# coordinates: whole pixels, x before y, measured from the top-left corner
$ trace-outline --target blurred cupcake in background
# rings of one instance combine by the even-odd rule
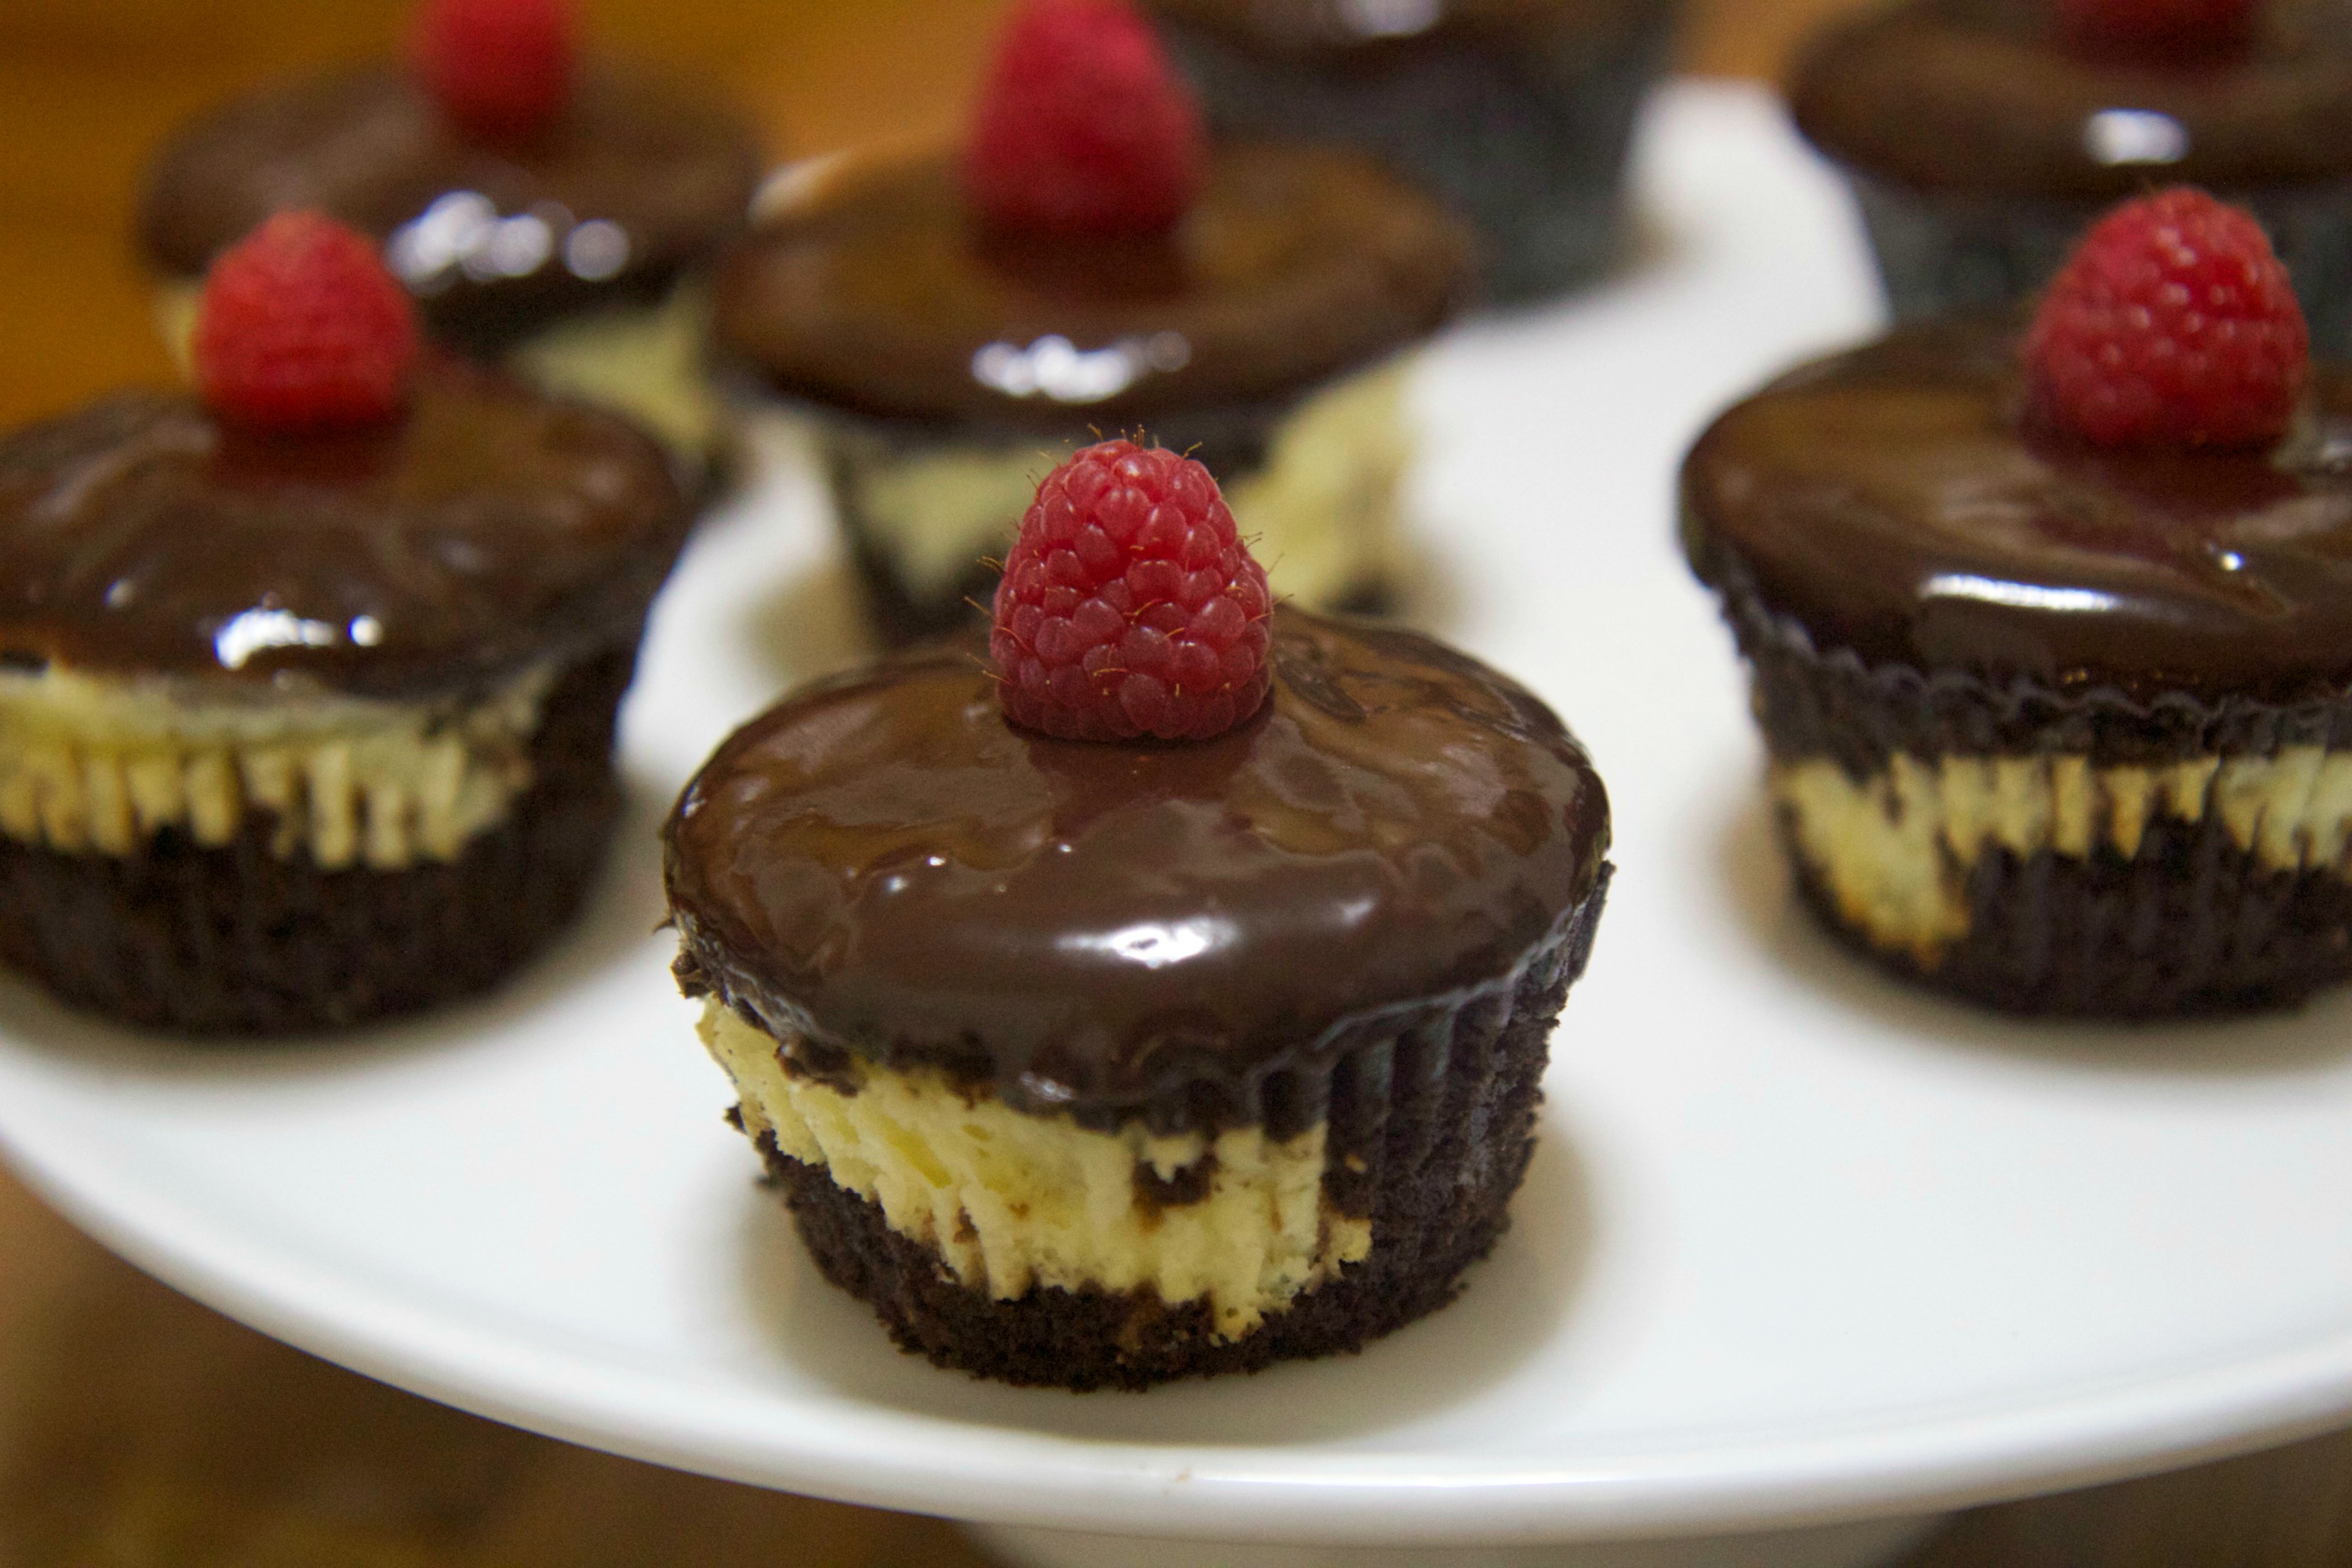
[[[1678,6],[1673,0],[1147,0],[1177,58],[1202,95],[1213,126],[1221,132],[1311,139],[1366,150],[1441,196],[1477,228],[1485,244],[1486,293],[1503,302],[1538,299],[1592,278],[1616,256],[1622,209],[1622,174],[1638,107],[1666,60]]]
[[[2335,356],[2352,349],[2352,5],[2342,0],[1910,0],[1832,25],[1811,40],[1791,79],[1792,108],[1801,131],[1852,177],[1894,314],[1901,320],[2024,299],[2046,282],[2100,211],[2158,183],[2184,182],[2210,189],[2257,214],[2295,281],[2317,350]]]
[[[194,1035],[265,1035],[339,1027],[443,1004],[495,986],[567,925],[593,885],[621,806],[611,742],[647,608],[684,539],[689,517],[671,464],[654,439],[615,415],[540,394],[495,371],[418,345],[412,305],[368,239],[313,212],[279,214],[216,260],[199,303],[191,354],[201,393],[127,392],[0,437],[0,961],[75,1005],[146,1027]]]
[[[184,347],[204,271],[216,255],[277,210],[316,208],[379,242],[434,340],[554,390],[629,412],[698,469],[722,450],[723,422],[702,370],[708,302],[701,278],[720,244],[740,227],[764,163],[754,132],[702,84],[686,86],[581,51],[567,0],[420,0],[413,16],[407,58],[273,84],[198,117],[169,141],[151,167],[138,217],[140,247],[164,283],[162,310],[168,337]]]
[[[2305,323],[2286,275],[2252,216],[2186,186],[2125,204],[2094,226],[2027,320],[1983,314],[1911,323],[1868,345],[1798,368],[1723,414],[1694,447],[1683,470],[1684,539],[1695,569],[1717,592],[1751,673],[1772,798],[1799,889],[1829,930],[1876,962],[1920,983],[2009,1012],[2144,1018],[2286,1005],[2352,976],[2352,367],[2309,358]]]
[[[839,518],[883,634],[901,641],[961,622],[992,589],[1000,559],[1042,475],[1078,446],[1139,426],[1213,470],[1282,594],[1314,605],[1371,608],[1389,602],[1398,583],[1399,493],[1411,452],[1402,354],[1447,321],[1471,288],[1473,240],[1437,204],[1359,154],[1300,144],[1212,142],[1147,23],[1123,0],[1029,0],[1008,22],[961,154],[916,159],[836,157],[787,171],[717,280],[714,324],[721,348],[781,395],[814,414]]]

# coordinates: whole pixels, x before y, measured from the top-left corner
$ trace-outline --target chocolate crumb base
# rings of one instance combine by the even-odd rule
[[[956,1279],[934,1250],[890,1228],[878,1205],[835,1184],[829,1173],[781,1153],[770,1134],[759,1142],[772,1181],[823,1274],[836,1286],[873,1306],[897,1344],[941,1366],[1021,1385],[1135,1389],[1192,1376],[1256,1371],[1276,1362],[1349,1352],[1445,1305],[1461,1291],[1463,1272],[1490,1252],[1507,1225],[1507,1207],[1530,1161],[1550,1033],[1570,986],[1583,970],[1607,886],[1603,878],[1563,936],[1538,955],[1514,992],[1487,995],[1343,1058],[1331,1075],[1325,1199],[1337,1210],[1371,1217],[1370,1252],[1234,1341],[1218,1341],[1206,1300],[1170,1306],[1150,1289],[1126,1292],[1042,1287],[1004,1301]]]
[[[1969,932],[1927,964],[1908,952],[1883,950],[1841,917],[1835,899],[1801,853],[1785,811],[1780,831],[1804,900],[1832,934],[1866,957],[1916,983],[1991,1008],[2021,1015],[2126,1020],[2249,1012],[2294,1006],[2322,988],[2352,977],[2352,884],[2326,870],[2283,871],[2263,867],[2211,815],[2195,824],[2168,820],[2149,824],[2137,853],[2127,858],[2109,846],[2082,858],[2042,850],[2027,857],[1990,845],[1969,870]]]
[[[1185,1377],[1260,1370],[1275,1362],[1353,1352],[1369,1342],[1444,1306],[1460,1291],[1460,1273],[1492,1249],[1507,1223],[1501,1200],[1439,1246],[1413,1256],[1414,1272],[1382,1267],[1380,1250],[1265,1319],[1256,1330],[1231,1342],[1213,1340],[1210,1309],[1204,1299],[1170,1308],[1150,1289],[1123,1293],[1044,1287],[1006,1301],[957,1281],[931,1250],[891,1229],[877,1205],[835,1184],[826,1173],[778,1153],[763,1140],[772,1184],[793,1213],[801,1237],[828,1281],[873,1306],[898,1347],[943,1367],[1019,1385],[1137,1390]]]
[[[169,828],[131,856],[63,852],[0,837],[0,960],[73,1005],[142,1027],[186,1036],[269,1036],[331,1029],[427,1008],[490,989],[544,945],[575,916],[602,863],[622,799],[609,760],[615,710],[635,666],[634,645],[576,664],[551,689],[530,752],[535,777],[502,823],[474,837],[457,859],[392,870],[318,868],[304,853],[280,857],[270,850],[273,817],[254,812],[230,844],[208,848]]]

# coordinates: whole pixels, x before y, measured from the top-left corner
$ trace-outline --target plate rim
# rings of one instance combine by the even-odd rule
[[[1734,1533],[1938,1511],[2105,1482],[2244,1453],[2333,1429],[2352,1415],[2352,1327],[2292,1348],[2049,1400],[2000,1401],[1928,1429],[1873,1422],[1832,1438],[1759,1438],[1702,1453],[1661,1449],[1604,1464],[1411,1474],[1411,1456],[1349,1455],[1355,1475],[1277,1471],[1270,1448],[1105,1441],[1016,1431],[901,1411],[865,1412],[836,1425],[758,1421],[759,1396],[712,1394],[735,1420],[673,1419],[646,1375],[562,1350],[516,1344],[353,1282],[299,1253],[236,1234],[161,1192],[113,1175],[99,1152],[0,1113],[0,1153],[44,1202],[132,1265],[220,1312],[345,1368],[479,1415],[638,1460],[832,1500],[997,1524],[1250,1542],[1378,1545],[1581,1542]],[[1073,1449],[1096,1461],[1082,1476],[1066,1466]],[[1050,1456],[1065,1462],[1053,1470],[1019,1462]]]
[[[1575,1466],[1442,1470],[1410,1454],[1356,1453],[1309,1467],[1274,1448],[1104,1441],[1019,1431],[835,1397],[840,1422],[779,1422],[762,1394],[667,1380],[555,1346],[509,1342],[494,1328],[436,1320],[424,1302],[235,1226],[109,1165],[104,1143],[0,1101],[0,1152],[44,1201],[135,1266],[226,1314],[352,1370],[478,1415],[657,1464],[851,1502],[1014,1525],[1230,1540],[1374,1545],[1592,1541],[1825,1524],[1993,1501],[2229,1456],[2336,1427],[2352,1416],[2352,1321],[2272,1351],[2210,1357],[2171,1375],[2114,1380],[2042,1399],[1993,1396],[1935,1427],[1858,1422],[1835,1436],[1729,1441],[1706,1450],[1655,1448]],[[1778,101],[1754,86],[1678,82],[1665,98],[1714,121],[1780,121]],[[679,1399],[707,1396],[704,1419],[679,1419]],[[1022,1463],[1053,1455],[1060,1467]]]

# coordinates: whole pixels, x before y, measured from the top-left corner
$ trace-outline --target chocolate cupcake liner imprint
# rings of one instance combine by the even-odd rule
[[[2077,238],[2112,203],[1924,192],[1848,169],[1847,174],[1867,231],[1891,313],[1897,321],[2012,304],[2033,297],[2064,262]],[[2352,357],[2352,187],[2338,184],[2316,188],[2225,194],[2257,215],[2289,271],[2305,312],[2315,354],[2328,358]]]
[[[572,663],[533,704],[536,722],[508,770],[518,787],[487,820],[452,843],[431,845],[425,802],[405,803],[418,842],[394,845],[384,784],[358,773],[341,781],[341,803],[356,830],[338,832],[324,785],[338,770],[324,753],[274,802],[255,787],[268,771],[259,750],[211,768],[218,777],[191,792],[194,809],[142,833],[125,799],[125,843],[104,845],[103,811],[69,812],[58,789],[23,788],[26,755],[9,751],[0,808],[0,962],[38,981],[70,1004],[150,1028],[193,1036],[289,1034],[413,1012],[490,989],[569,923],[601,868],[621,798],[610,760],[614,713],[635,664],[633,643]]]
[[[783,1044],[714,1001],[704,1035],[744,1095],[738,1113],[825,1277],[876,1308],[896,1342],[941,1365],[1021,1384],[1129,1388],[1349,1351],[1444,1305],[1500,1237],[1530,1155],[1550,1029],[1588,957],[1606,888],[1605,874],[1558,937],[1534,953],[1516,983],[1379,1026],[1355,1027],[1338,1055],[1275,1071],[1250,1088],[1234,1122],[1175,1131],[1013,1111],[981,1085],[944,1090],[961,1129],[932,1129],[893,1106],[866,1114],[856,1100],[894,1089],[869,1067],[838,1087],[812,1075],[802,1041]],[[929,1174],[909,1172],[883,1135],[903,1125],[922,1125]],[[1081,1173],[1056,1190],[1034,1177],[1040,1166]]]
[[[1343,52],[1251,46],[1225,31],[1185,18],[1178,4],[1157,6],[1162,34],[1220,131],[1331,142],[1373,153],[1449,203],[1485,237],[1485,291],[1497,303],[1534,300],[1591,279],[1616,260],[1623,216],[1623,170],[1638,109],[1665,62],[1679,7],[1646,2],[1596,22],[1575,6],[1556,25],[1539,17],[1492,30],[1368,39]]]
[[[2110,689],[2069,693],[2027,679],[1997,685],[1963,673],[1867,665],[1850,651],[1821,652],[1795,622],[1773,616],[1729,573],[1725,610],[1750,667],[1779,827],[1808,906],[1849,945],[1908,977],[1994,1007],[2029,1014],[2135,1017],[2290,1005],[2352,973],[2352,700],[2284,704],[2172,694],[2144,703]]]

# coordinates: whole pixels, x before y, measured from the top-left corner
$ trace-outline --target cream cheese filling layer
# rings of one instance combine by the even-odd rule
[[[1413,449],[1406,406],[1407,365],[1392,362],[1324,387],[1288,414],[1272,432],[1265,466],[1225,484],[1226,499],[1277,594],[1310,605],[1330,607],[1396,576],[1402,554],[1401,491]],[[858,516],[918,599],[935,599],[950,592],[976,559],[1002,559],[1045,473],[1072,450],[1071,445],[946,443],[908,448],[829,421],[823,425],[830,462],[845,507]]]
[[[726,424],[722,406],[709,379],[704,344],[708,342],[709,304],[706,288],[688,281],[657,302],[616,306],[559,321],[509,350],[504,363],[518,378],[547,393],[616,411],[638,423],[677,455],[697,464],[707,461],[721,441]],[[201,284],[178,280],[160,286],[154,307],[160,332],[184,374],[188,369]]]
[[[547,393],[613,409],[634,418],[674,452],[697,463],[707,461],[720,444],[727,420],[709,380],[706,360],[709,311],[707,289],[697,281],[681,284],[658,303],[611,308],[558,321],[509,351],[506,363],[518,377]]]
[[[0,833],[58,851],[131,856],[163,828],[177,827],[208,848],[231,843],[252,811],[272,818],[271,850],[283,858],[302,853],[325,870],[362,865],[383,871],[458,857],[472,837],[502,821],[533,777],[529,750],[555,668],[538,667],[486,698],[468,702],[402,702],[331,695],[206,694],[187,680],[105,678],[51,667],[39,674],[0,673]]]
[[[937,1253],[959,1282],[1004,1300],[1039,1286],[1124,1292],[1150,1287],[1171,1306],[1207,1298],[1220,1339],[1238,1337],[1370,1250],[1370,1221],[1339,1215],[1324,1201],[1325,1131],[1319,1127],[1276,1142],[1257,1128],[1160,1137],[1135,1127],[1109,1133],[1013,1110],[986,1091],[961,1089],[937,1071],[859,1065],[853,1092],[785,1070],[777,1042],[714,1000],[707,1002],[699,1034],[738,1089],[744,1128],[878,1206],[894,1231]],[[1137,1194],[1139,1166],[1168,1181],[1213,1157],[1205,1195],[1192,1203],[1156,1205]]]
[[[2169,766],[2095,768],[2081,755],[1918,758],[1897,752],[1885,768],[1857,783],[1832,761],[1773,763],[1769,786],[1790,825],[1798,851],[1825,885],[1845,920],[1884,949],[1906,951],[1928,966],[1969,931],[1967,879],[1977,860],[1996,847],[2023,858],[2043,852],[2085,859],[2101,847],[2134,857],[2152,822],[2168,818],[2189,825],[2218,818],[2237,847],[2269,870],[2352,875],[2352,753],[2294,746],[2267,756],[2204,756]]]

